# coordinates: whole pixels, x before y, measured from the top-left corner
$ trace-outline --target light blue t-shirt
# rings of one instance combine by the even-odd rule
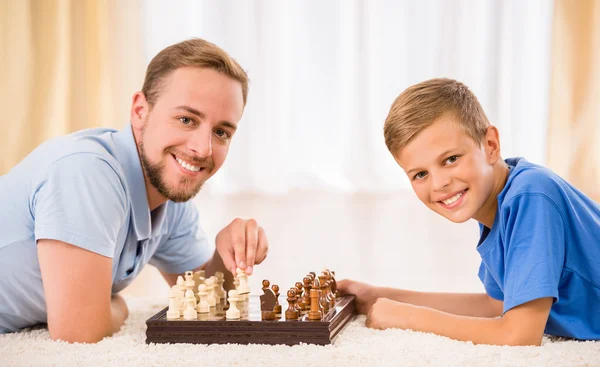
[[[46,306],[35,242],[40,239],[60,240],[112,259],[112,292],[117,293],[127,286],[148,262],[166,273],[179,273],[196,268],[204,263],[212,256],[213,250],[199,224],[198,212],[192,202],[176,203],[169,201],[150,212],[142,169],[130,124],[122,130],[102,129],[90,129],[50,140],[38,147],[8,173],[0,178],[0,334],[47,322]]]
[[[498,210],[491,230],[481,224],[481,238],[477,249],[483,259],[478,274],[490,296],[504,302],[504,312],[527,302],[544,297],[553,297],[554,301],[545,330],[546,334],[582,339],[600,340],[600,206],[548,169],[528,162],[522,158],[512,158],[505,160],[510,167],[510,173],[504,189],[498,196]]]

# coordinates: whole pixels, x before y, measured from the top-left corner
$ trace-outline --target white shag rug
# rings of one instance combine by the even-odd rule
[[[39,328],[0,336],[0,366],[177,366],[182,367],[201,366],[303,366],[387,366],[391,365],[416,366],[600,366],[600,342],[555,341],[545,338],[541,347],[503,347],[476,345],[430,334],[399,330],[379,331],[364,327],[364,316],[359,316],[343,330],[332,345],[326,346],[304,345],[291,346],[239,345],[145,344],[145,320],[166,306],[163,298],[128,298],[126,300],[130,310],[130,315],[124,326],[118,333],[95,344],[72,344],[50,341],[48,330]]]

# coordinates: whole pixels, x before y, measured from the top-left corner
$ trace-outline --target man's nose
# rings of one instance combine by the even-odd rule
[[[208,127],[198,129],[192,134],[188,143],[188,148],[197,156],[201,158],[206,158],[212,156],[212,130]]]

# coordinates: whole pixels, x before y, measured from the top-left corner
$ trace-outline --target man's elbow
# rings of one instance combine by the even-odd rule
[[[509,333],[503,342],[503,345],[512,346],[540,346],[542,342],[543,334],[536,333],[532,333],[521,330],[518,330],[513,332]]]

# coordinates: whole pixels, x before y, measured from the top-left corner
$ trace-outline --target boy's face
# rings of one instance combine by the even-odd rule
[[[481,146],[463,131],[452,114],[446,114],[418,134],[394,158],[404,170],[410,179],[413,188],[419,199],[433,211],[454,222],[460,223],[472,218],[486,218],[491,213],[482,213],[489,207],[488,202],[495,199],[491,197],[494,187],[494,179],[493,164],[499,159],[499,150],[490,149],[487,138]]]
[[[244,105],[241,83],[212,69],[205,69],[184,67],[176,70],[166,77],[163,87],[152,109],[147,111],[148,106],[139,110],[140,116],[147,115],[136,124],[141,128],[138,140],[141,161],[149,181],[164,198],[177,202],[187,201],[197,194],[205,181],[213,175],[223,164],[227,155],[231,141],[243,112]],[[136,112],[134,99],[134,116]],[[140,103],[146,102],[143,97]]]

